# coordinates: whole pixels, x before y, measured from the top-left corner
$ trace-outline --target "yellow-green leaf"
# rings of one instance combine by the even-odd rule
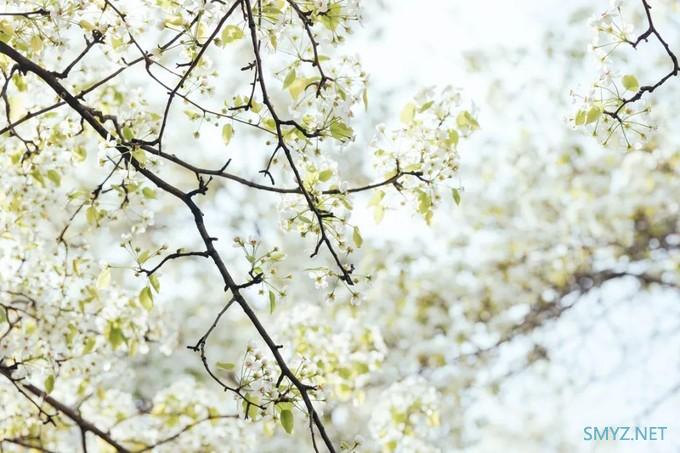
[[[585,124],[589,124],[594,122],[598,120],[602,114],[603,110],[601,106],[597,104],[594,104],[588,111],[586,115],[585,122]]]
[[[110,269],[107,265],[100,273],[97,279],[96,284],[96,288],[99,289],[104,289],[109,286],[111,279],[111,273]]]
[[[49,169],[46,174],[49,180],[53,182],[56,186],[60,186],[61,184],[61,176],[57,171],[53,169]]]
[[[269,299],[269,303],[270,313],[273,313],[276,307],[276,297],[275,293],[271,290],[269,290],[269,295],[268,293]]]
[[[225,146],[229,144],[234,135],[234,130],[231,124],[225,124],[222,129],[222,137],[225,144]]]
[[[363,243],[363,239],[360,233],[360,232],[359,228],[355,226],[353,229],[353,241],[357,248],[361,247]]]
[[[286,76],[283,83],[283,89],[287,89],[296,79],[296,73],[295,69],[291,69]]]
[[[288,409],[283,409],[280,414],[280,422],[285,431],[289,434],[293,433],[294,425],[294,417],[292,411]]]
[[[154,274],[153,274],[149,276],[149,280],[151,285],[157,293],[160,291],[160,283],[158,277]]]
[[[98,224],[98,219],[99,217],[98,212],[95,206],[89,206],[86,211],[86,217],[87,223],[93,226],[94,226]]]
[[[153,189],[148,187],[144,187],[142,190],[142,193],[145,198],[150,199],[155,199],[156,197],[156,191]]]
[[[46,393],[50,393],[54,390],[55,379],[54,375],[50,375],[45,379],[44,383],[45,391]]]
[[[229,25],[224,28],[221,37],[221,41],[223,45],[239,40],[243,38],[244,34],[241,28],[237,26],[233,25]]]
[[[460,191],[459,190],[454,188],[453,190],[452,188],[452,195],[456,205],[460,205],[461,199]]]
[[[333,171],[329,169],[328,169],[321,171],[318,176],[320,181],[323,182],[325,182],[329,180],[333,175]]]
[[[401,122],[407,126],[413,123],[414,119],[415,119],[416,107],[414,103],[408,103],[402,110],[400,117]]]
[[[640,85],[637,79],[634,75],[628,74],[629,75],[624,75],[622,78],[622,84],[626,90],[632,91],[633,92],[638,91]]]
[[[139,292],[139,301],[142,306],[149,312],[153,307],[153,296],[151,290],[147,285]]]

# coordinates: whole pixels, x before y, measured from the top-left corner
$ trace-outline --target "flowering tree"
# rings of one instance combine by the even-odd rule
[[[0,149],[3,168],[0,300],[1,441],[8,451],[234,451],[437,451],[462,440],[464,394],[501,346],[530,335],[575,305],[581,296],[617,278],[634,278],[646,286],[678,287],[677,276],[666,275],[677,264],[678,207],[672,199],[654,196],[654,185],[678,191],[677,152],[640,155],[626,163],[583,155],[560,167],[527,156],[514,162],[512,190],[529,195],[524,201],[480,197],[451,238],[464,253],[475,253],[477,232],[490,232],[498,253],[476,261],[428,252],[425,243],[382,247],[364,240],[362,226],[400,208],[416,214],[424,225],[433,224],[438,207],[455,210],[461,202],[458,147],[479,128],[475,110],[455,88],[424,88],[369,140],[362,140],[357,119],[369,108],[368,76],[355,58],[343,55],[343,44],[361,16],[360,1],[237,0],[178,2],[165,0],[143,1],[10,1],[0,17],[0,64],[4,121]],[[649,140],[637,119],[636,105],[679,72],[677,58],[654,23],[649,2],[642,0],[647,26],[637,37],[620,21],[620,5],[597,20],[597,31],[635,49],[650,38],[657,39],[673,63],[672,71],[653,84],[643,86],[629,73],[619,81],[608,70],[573,116],[573,125],[592,127],[608,145],[615,134],[633,147],[630,134]],[[617,190],[634,201],[624,206],[602,206],[583,224],[594,205],[553,196],[541,198],[535,188],[562,183],[564,191],[598,197],[614,172],[625,174],[633,183]],[[546,347],[536,342],[521,355],[525,366],[547,359]],[[442,267],[461,277],[455,284],[439,276]],[[662,170],[637,173],[653,159]],[[525,214],[540,219],[531,226],[518,221]],[[546,233],[535,225],[559,225]],[[576,178],[587,167],[589,179]],[[369,216],[355,214],[366,205]]]

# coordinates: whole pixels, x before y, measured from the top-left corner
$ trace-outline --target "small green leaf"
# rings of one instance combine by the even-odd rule
[[[93,351],[96,344],[96,340],[94,337],[90,337],[85,341],[84,348],[84,353],[87,354]]]
[[[374,210],[374,219],[376,223],[377,224],[378,224],[382,221],[384,217],[385,211],[384,207],[381,205],[377,205]]]
[[[641,87],[636,77],[633,75],[627,74],[629,75],[624,75],[622,78],[622,83],[625,89],[634,92],[639,91],[637,90]]]
[[[80,162],[84,161],[87,157],[87,153],[86,149],[82,146],[79,145],[74,148],[73,149],[73,155],[76,161]]]
[[[453,198],[456,204],[456,205],[460,205],[461,199],[460,191],[458,189],[454,188],[452,191]]]
[[[139,292],[139,301],[142,306],[149,312],[153,307],[153,296],[151,290],[147,285]]]
[[[241,28],[237,26],[233,25],[227,25],[224,29],[221,35],[221,41],[223,45],[228,44],[234,42],[243,38],[244,34]]]
[[[600,105],[596,104],[595,103],[588,111],[586,115],[585,124],[589,124],[594,122],[598,120],[602,114],[603,113],[603,109]]]
[[[318,176],[320,181],[323,182],[325,182],[329,180],[333,175],[333,171],[329,169],[328,169],[321,171]]]
[[[413,123],[414,119],[415,119],[416,107],[414,103],[408,103],[403,109],[400,116],[400,121],[407,126]]]
[[[142,193],[145,198],[150,199],[155,199],[156,197],[156,191],[153,189],[148,187],[144,187],[142,190]]]
[[[227,371],[231,371],[235,369],[235,365],[234,363],[226,362],[217,362],[216,365],[217,368]]]
[[[107,265],[100,273],[97,279],[96,284],[96,288],[99,289],[104,289],[109,286],[111,279],[111,273],[110,269]]]
[[[286,76],[283,83],[283,89],[287,89],[296,79],[296,73],[295,69],[291,69]]]
[[[54,375],[49,375],[45,380],[44,382],[45,392],[49,394],[53,391],[55,382],[55,378]]]
[[[289,85],[288,90],[294,100],[297,100],[307,87],[308,86],[308,82],[306,78],[296,78],[296,80]]]
[[[149,279],[150,283],[154,289],[157,293],[160,291],[160,283],[158,277],[154,274],[153,274],[149,276]]]
[[[80,19],[79,26],[84,30],[90,32],[96,29],[96,28],[93,24],[88,21],[84,19],[82,19],[81,21]]]
[[[353,241],[357,248],[361,247],[363,243],[363,239],[360,233],[360,232],[359,228],[355,226],[353,229]]]
[[[330,130],[331,136],[336,139],[341,141],[345,141],[352,138],[353,134],[353,129],[337,118],[336,120],[331,123]]]
[[[58,188],[61,184],[61,176],[57,171],[53,169],[49,169],[46,174],[48,179],[54,183]]]
[[[125,126],[122,130],[123,138],[127,141],[129,142],[130,141],[134,138],[134,134],[132,130],[129,126]]]
[[[446,144],[451,147],[455,148],[459,141],[459,136],[458,132],[454,129],[449,129],[448,132],[448,136],[446,140]]]
[[[293,433],[294,425],[294,417],[292,411],[288,409],[283,409],[280,414],[280,422],[285,431],[289,434]]]
[[[582,110],[579,110],[576,114],[574,119],[575,125],[579,126],[580,125],[584,125],[586,122],[586,111]]]
[[[269,303],[270,313],[273,313],[276,307],[276,297],[275,293],[271,290],[270,289],[268,294],[269,298]]]
[[[97,225],[99,216],[98,212],[95,206],[89,206],[86,211],[86,219],[88,223],[89,224],[93,226]]]
[[[145,166],[146,164],[146,153],[141,149],[142,148],[136,147],[132,150],[131,154],[134,159],[139,162],[141,166]]]
[[[459,128],[466,128],[473,131],[479,128],[479,125],[477,121],[470,112],[466,111],[462,111],[457,115],[456,122]]]
[[[225,124],[222,129],[222,134],[223,142],[227,145],[229,144],[232,139],[234,135],[234,130],[231,124]]]
[[[114,350],[116,349],[126,341],[125,337],[117,322],[115,323],[111,323],[109,327],[109,331],[107,337],[108,340]]]

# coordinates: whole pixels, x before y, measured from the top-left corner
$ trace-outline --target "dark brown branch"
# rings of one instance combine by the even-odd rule
[[[276,344],[256,314],[242,295],[239,287],[228,270],[221,256],[214,246],[214,239],[208,232],[203,218],[204,214],[195,202],[187,194],[146,168],[132,156],[127,145],[119,144],[117,148],[123,158],[140,173],[160,189],[182,201],[192,213],[196,227],[209,255],[217,268],[227,289],[232,293],[232,299],[237,302],[269,349],[282,373],[299,391],[307,409],[322,437],[327,447],[331,453],[336,453],[333,445],[326,432],[324,425],[315,409],[308,392],[315,388],[301,382],[287,364],[279,350],[280,346]],[[54,75],[27,58],[6,43],[0,42],[0,53],[5,54],[21,66],[22,70],[33,72],[57,93],[102,138],[107,139],[112,135],[99,121],[91,109],[84,105],[67,90]]]
[[[240,4],[242,0],[238,0],[230,7],[226,14],[222,17],[205,43],[201,46],[199,51],[194,59],[180,80],[168,95],[168,99],[164,110],[162,124],[157,138],[152,144],[158,144],[161,149],[163,135],[166,127],[170,109],[174,98],[180,89],[181,89],[188,78],[200,61],[202,57],[218,34],[224,24],[229,18]]]
[[[263,98],[263,102],[267,107],[275,123],[278,137],[278,143],[275,149],[280,149],[284,152],[289,165],[294,174],[299,189],[305,198],[310,209],[315,215],[319,226],[320,236],[317,246],[312,256],[317,255],[321,243],[325,244],[333,259],[341,272],[341,277],[349,286],[354,284],[351,276],[352,268],[344,265],[340,259],[326,231],[326,227],[324,221],[325,216],[316,205],[315,200],[305,188],[303,180],[292,156],[290,149],[285,141],[282,126],[282,121],[279,117],[269,97],[265,81],[262,59],[259,50],[256,26],[250,0],[244,0],[252,45],[259,76],[260,90]],[[323,431],[322,437],[326,435]],[[330,444],[329,439],[327,444]]]
[[[621,104],[613,111],[604,111],[604,113],[621,123],[624,121],[620,118],[620,113],[626,105],[636,102],[642,98],[647,93],[651,93],[661,86],[669,79],[680,74],[680,65],[676,56],[668,44],[658,31],[653,21],[651,12],[652,8],[647,0],[641,0],[644,8],[648,24],[647,30],[640,35],[635,41],[627,41],[633,48],[637,49],[638,45],[643,41],[647,42],[649,37],[654,35],[661,44],[672,63],[672,69],[664,76],[653,85],[649,85],[641,86],[635,94],[628,98],[623,100]]]
[[[12,377],[12,370],[7,366],[0,364],[0,374],[4,375],[9,380],[45,402],[71,420],[79,426],[81,430],[92,433],[114,448],[120,453],[129,453],[130,451],[124,447],[111,437],[109,433],[105,432],[90,422],[86,420],[74,410],[68,406],[55,399],[45,392],[30,383],[20,382],[16,379]]]
[[[158,265],[149,270],[142,268],[139,270],[149,276],[153,274],[161,268],[168,261],[186,257],[198,256],[208,258],[209,256],[208,252],[182,252],[178,251],[178,252],[167,255]]]

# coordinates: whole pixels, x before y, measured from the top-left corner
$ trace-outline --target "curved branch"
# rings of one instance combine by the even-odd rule
[[[120,453],[129,453],[130,451],[113,439],[109,433],[105,432],[92,423],[86,420],[79,414],[75,410],[55,399],[42,390],[31,384],[22,382],[12,377],[12,369],[4,365],[0,364],[0,373],[16,385],[20,386],[30,393],[46,402],[52,407],[58,411],[78,425],[82,431],[92,433],[114,448]]]

